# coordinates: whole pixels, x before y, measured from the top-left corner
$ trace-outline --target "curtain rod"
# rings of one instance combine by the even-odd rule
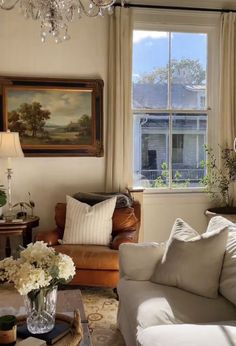
[[[198,11],[209,12],[236,12],[236,10],[230,9],[211,8],[207,8],[191,7],[187,7],[171,6],[153,5],[135,4],[131,4],[125,3],[123,6],[127,8],[137,8],[154,9],[158,9],[177,10]],[[121,7],[122,5],[118,3],[113,5],[114,6],[116,6]]]

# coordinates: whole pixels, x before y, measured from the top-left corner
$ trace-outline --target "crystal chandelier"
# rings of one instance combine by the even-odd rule
[[[14,8],[16,4],[19,4],[21,12],[23,13],[26,18],[31,18],[35,20],[40,20],[41,24],[41,39],[44,43],[48,35],[52,35],[56,43],[70,39],[68,32],[68,23],[72,21],[77,15],[79,19],[84,14],[89,17],[103,16],[105,12],[112,14],[113,9],[113,5],[117,0],[54,0],[0,0],[0,9],[6,10],[10,10]],[[124,6],[124,0],[120,3]]]

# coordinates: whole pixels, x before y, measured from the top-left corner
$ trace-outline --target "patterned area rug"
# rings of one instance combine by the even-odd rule
[[[125,344],[121,334],[118,329],[116,324],[117,316],[118,302],[116,299],[115,295],[111,289],[93,288],[80,288],[82,293],[85,310],[89,322],[89,326],[92,338],[93,346],[125,346]]]

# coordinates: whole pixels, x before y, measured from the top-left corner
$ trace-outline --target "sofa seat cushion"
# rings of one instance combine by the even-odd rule
[[[118,252],[117,250],[113,250],[106,246],[96,245],[78,245],[64,244],[62,245],[55,246],[56,251],[65,254],[69,255],[73,260],[77,269],[105,270],[119,270]]]
[[[137,281],[121,279],[118,285],[118,292],[120,299],[120,304],[127,314],[127,319],[132,323],[143,328],[145,328],[156,325],[187,323],[204,323],[221,321],[234,320],[236,316],[236,307],[222,296],[215,299],[211,299],[193,294],[178,288],[153,283],[149,281]]]
[[[207,346],[229,346],[236,345],[236,322],[234,326],[228,325],[227,323],[220,325],[198,325],[188,324],[165,326],[156,326],[147,328],[143,330],[139,330],[137,337],[138,342],[142,346],[191,346],[198,346],[202,345]]]

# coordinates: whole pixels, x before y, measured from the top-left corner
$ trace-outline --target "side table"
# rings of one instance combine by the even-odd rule
[[[10,238],[8,238],[12,235],[22,235],[23,239],[23,245],[24,247],[31,242],[32,242],[32,230],[33,228],[38,226],[39,224],[39,218],[38,216],[34,216],[22,220],[18,220],[10,221],[0,220],[0,236],[2,235],[6,237],[6,246],[5,250],[6,252],[6,256],[10,256],[11,254]]]

